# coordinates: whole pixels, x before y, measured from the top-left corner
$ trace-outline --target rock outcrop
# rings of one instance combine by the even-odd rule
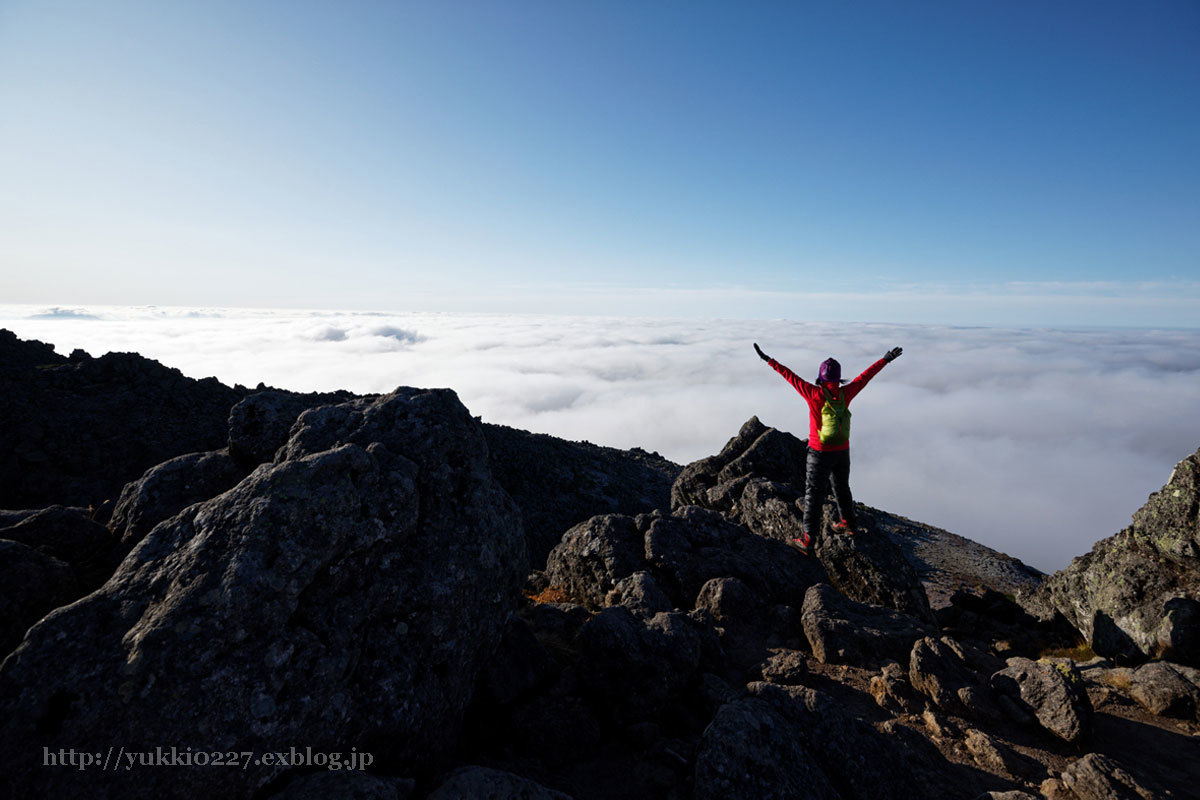
[[[275,460],[213,500],[194,505],[153,529],[100,591],[41,620],[0,669],[0,704],[7,722],[0,739],[4,773],[20,791],[60,797],[150,797],[191,795],[248,797],[284,769],[259,763],[237,770],[198,767],[140,771],[133,779],[115,773],[40,769],[42,747],[104,752],[116,741],[130,750],[151,751],[165,743],[197,742],[215,750],[261,753],[291,741],[327,751],[370,750],[387,770],[414,775],[430,769],[449,752],[479,669],[497,646],[524,573],[524,543],[516,507],[489,475],[482,432],[451,392],[401,389],[385,397],[310,410],[302,416]]]
[[[1096,544],[1091,552],[1073,560],[1069,567],[1047,578],[1036,590],[1020,595],[1021,604],[1044,620],[1060,613],[1088,639],[1096,653],[1131,664],[1155,657],[1200,667],[1200,450],[1178,464],[1164,487],[1150,497],[1145,505],[1133,515],[1131,527]]]
[[[1063,660],[1045,660],[1036,662],[1024,658],[1016,657],[1009,660],[1006,668],[995,673],[990,680],[991,687],[1005,697],[1007,708],[1018,721],[1035,721],[1043,728],[1069,743],[1075,744],[1084,740],[1091,734],[1093,709],[1082,678],[1078,670],[1071,662]]]
[[[671,485],[682,468],[655,453],[636,448],[624,450],[565,440],[494,424],[483,424],[489,450],[489,465],[496,478],[522,510],[532,569],[543,569],[549,553],[557,544],[566,530],[597,515],[610,514],[634,515],[655,510],[669,510]]]
[[[214,450],[225,447],[229,410],[249,392],[245,387],[226,387],[213,378],[194,380],[174,369],[133,353],[109,353],[95,359],[78,349],[68,358],[55,353],[52,345],[21,341],[9,330],[0,330],[0,442],[0,508],[30,508],[56,504],[89,506],[116,499],[123,486],[156,465],[181,454]]]

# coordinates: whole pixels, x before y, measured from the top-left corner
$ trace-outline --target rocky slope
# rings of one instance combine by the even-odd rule
[[[1070,650],[1079,634],[1059,613],[1037,620],[1005,594],[1039,577],[1013,560],[941,531],[863,506],[864,532],[850,537],[823,526],[812,558],[785,544],[799,526],[804,441],[750,419],[719,453],[681,469],[641,450],[627,453],[479,424],[450,391],[402,388],[382,397],[300,396],[267,390],[232,397],[218,446],[167,454],[151,468],[128,475],[107,528],[76,507],[0,513],[0,603],[7,656],[0,667],[0,797],[463,798],[585,800],[616,798],[1046,798],[1189,798],[1200,707],[1200,671],[1170,660],[1127,666]],[[1197,500],[1191,472],[1180,470],[1134,521],[1168,570],[1186,562]],[[102,768],[114,757],[172,747],[220,753],[224,764]],[[46,346],[21,343],[0,370],[14,389],[48,357]],[[303,750],[372,756],[346,769],[266,757]],[[97,421],[109,406],[79,391],[72,415]],[[1096,601],[1061,578],[1049,596],[1080,604]]]
[[[1133,515],[1132,524],[1120,533],[1096,543],[1091,552],[1073,560],[1069,566],[1022,595],[1021,603],[1045,620],[1060,613],[1089,640],[1096,652],[1124,663],[1138,663],[1149,658],[1163,658],[1200,668],[1200,450],[1176,465],[1166,485],[1148,499],[1147,503]]]

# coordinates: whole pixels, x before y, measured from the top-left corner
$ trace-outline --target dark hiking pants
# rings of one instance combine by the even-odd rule
[[[824,502],[831,487],[840,518],[845,520],[852,529],[856,522],[853,500],[849,485],[850,458],[849,450],[831,451],[820,451],[808,449],[806,465],[806,484],[803,529],[813,537],[821,527]]]

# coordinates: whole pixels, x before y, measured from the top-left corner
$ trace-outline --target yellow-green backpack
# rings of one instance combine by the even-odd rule
[[[821,427],[819,431],[819,440],[823,445],[832,446],[840,446],[848,443],[850,429],[851,415],[843,392],[836,397],[825,386],[821,386],[822,391],[825,397],[825,402],[821,410]]]

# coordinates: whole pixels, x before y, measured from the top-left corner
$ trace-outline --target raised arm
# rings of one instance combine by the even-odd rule
[[[815,386],[802,379],[794,373],[787,367],[765,354],[755,342],[754,348],[759,357],[763,360],[793,386],[798,392],[807,397],[811,393],[817,391]]]
[[[896,347],[889,351],[843,388],[848,400],[856,395],[877,374],[889,363],[902,354],[902,348]]]

